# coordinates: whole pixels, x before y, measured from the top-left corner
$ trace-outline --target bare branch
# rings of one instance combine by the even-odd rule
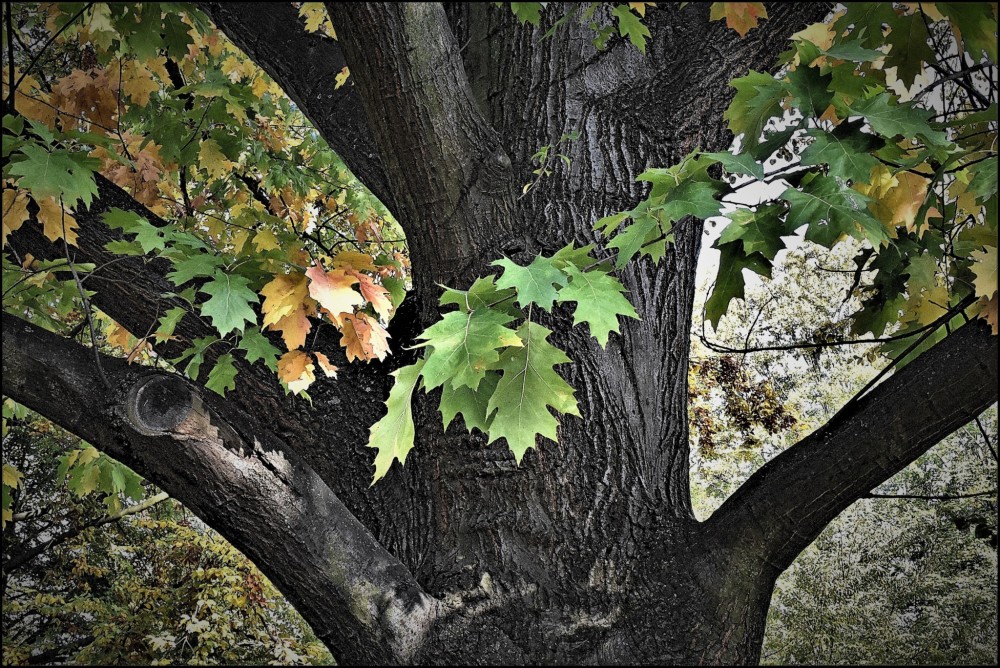
[[[745,482],[708,521],[706,527],[726,546],[750,551],[779,570],[786,568],[835,516],[875,487],[894,475],[939,441],[973,419],[997,400],[997,338],[978,320],[959,329],[874,388],[847,410],[839,412],[831,421],[765,465]]]

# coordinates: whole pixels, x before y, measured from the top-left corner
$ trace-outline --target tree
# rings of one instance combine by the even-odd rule
[[[290,106],[224,48],[197,12],[171,5],[56,7],[49,34],[77,31],[88,47],[49,58],[63,78],[27,80],[33,63],[15,53],[10,8],[4,145],[5,223],[12,231],[7,268],[18,273],[20,315],[4,312],[3,392],[117,458],[180,500],[257,563],[343,663],[756,662],[774,580],[835,516],[997,400],[996,339],[976,315],[996,320],[995,84],[995,13],[942,4],[932,9],[855,6],[834,25],[803,33],[783,59],[785,77],[771,77],[788,37],[826,15],[826,4],[582,5],[569,9],[515,2],[513,12],[489,5],[328,4],[329,26],[319,6],[201,3],[200,8],[295,104]],[[766,274],[782,237],[807,224],[806,238],[831,247],[846,235],[866,243],[856,288],[868,296],[854,329],[886,338],[894,372],[752,476],[704,523],[692,514],[688,477],[687,377],[695,272],[704,223],[734,190],[717,177],[731,175],[787,184],[781,197],[758,207],[735,207],[707,315],[714,325],[743,289],[743,268]],[[312,169],[337,181],[340,159],[399,222],[412,270],[353,221],[355,255],[336,253],[338,227],[325,227],[316,210],[337,218],[337,197],[302,177]],[[149,369],[96,353],[95,308],[144,341],[185,373]],[[913,84],[924,68],[938,75],[927,87],[944,93],[943,122],[886,89]],[[485,342],[454,368],[441,353],[469,342],[474,311]],[[313,123],[292,146],[271,134],[300,111]],[[450,343],[449,316],[437,313],[442,283],[466,330]],[[793,164],[765,174],[762,164],[775,152]],[[402,277],[412,288],[400,304],[390,296]],[[610,319],[582,295],[592,285]],[[55,287],[74,294],[69,306],[50,295]],[[47,328],[90,339],[91,349]],[[734,133],[742,134],[742,150],[727,154]],[[619,251],[613,263],[588,245]],[[339,374],[335,382],[314,379],[319,369]],[[945,32],[961,56],[948,61]],[[464,418],[444,426],[439,409]],[[378,451],[374,486],[369,438]],[[783,103],[800,112],[782,121]]]

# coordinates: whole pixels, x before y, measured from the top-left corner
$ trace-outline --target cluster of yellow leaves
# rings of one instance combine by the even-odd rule
[[[369,303],[383,321],[387,321],[393,310],[388,290],[376,282],[371,272],[379,271],[368,254],[345,250],[334,257],[332,269],[328,270],[316,263],[304,272],[294,272],[277,275],[261,289],[264,300],[262,306],[264,328],[280,332],[288,351],[279,361],[278,374],[293,392],[304,390],[315,380],[315,366],[308,354],[301,350],[312,327],[310,317],[323,314],[339,328],[348,361],[383,359],[389,354],[389,335],[382,322],[361,309]],[[337,370],[322,353],[314,353],[320,368],[330,377]]]
[[[62,206],[58,200],[53,197],[48,197],[36,202],[37,208],[37,219],[42,226],[43,235],[53,242],[63,239],[70,245],[76,245],[78,225],[76,220],[70,211]],[[2,234],[3,245],[6,246],[9,235],[20,228],[26,220],[30,219],[29,203],[35,201],[24,190],[5,187],[3,191],[2,208],[3,213]]]

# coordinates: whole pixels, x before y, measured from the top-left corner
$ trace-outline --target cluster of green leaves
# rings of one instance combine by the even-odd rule
[[[574,303],[574,324],[587,324],[591,335],[603,346],[607,345],[610,332],[619,332],[619,316],[638,317],[618,279],[611,275],[609,264],[593,259],[593,246],[577,248],[570,244],[550,257],[538,255],[526,267],[505,258],[492,263],[504,270],[501,276],[480,278],[466,291],[446,288],[439,301],[442,307],[457,307],[419,335],[424,354],[416,363],[395,371],[395,383],[387,402],[388,413],[372,427],[369,446],[377,449],[375,481],[384,476],[395,459],[402,463],[415,444],[411,397],[418,388],[429,391],[441,388],[440,408],[445,428],[460,414],[468,431],[477,429],[488,435],[490,442],[504,437],[518,463],[539,435],[555,441],[558,422],[550,408],[563,415],[579,415],[572,389],[554,368],[572,360],[548,339],[552,332],[531,319],[536,311],[551,312],[557,303]]]
[[[3,664],[64,663],[106,665],[137,664],[330,664],[331,656],[306,625],[250,562],[221,538],[192,519],[185,510],[150,486],[142,486],[136,474],[33,414],[5,402],[8,421],[3,454],[5,483],[16,477],[14,519],[4,513]],[[41,551],[26,562],[17,558],[41,547]],[[54,537],[69,535],[67,539],[52,543]],[[126,494],[115,488],[124,481]],[[129,499],[144,502],[128,506]]]
[[[733,300],[744,296],[744,269],[768,278],[776,254],[787,246],[782,238],[799,236],[830,249],[851,237],[864,243],[856,258],[859,279],[854,287],[866,297],[853,316],[854,334],[895,335],[882,349],[892,357],[919,352],[946,335],[935,327],[947,321],[952,328],[964,322],[961,310],[984,317],[997,329],[996,10],[944,3],[897,6],[858,3],[827,22],[811,26],[793,37],[793,47],[782,55],[783,71],[777,76],[755,71],[733,81],[736,95],[725,115],[740,144],[732,153],[692,153],[672,168],[649,170],[639,178],[654,183],[649,196],[631,211],[601,220],[597,226],[612,237],[608,245],[620,249],[619,266],[640,252],[660,258],[672,224],[685,215],[703,219],[721,215],[728,221],[715,245],[721,255],[716,283],[706,306],[706,319],[716,327]],[[784,186],[774,195],[747,200],[761,185]],[[914,349],[906,337],[930,330],[935,330]],[[727,176],[724,181],[714,177],[718,164]]]

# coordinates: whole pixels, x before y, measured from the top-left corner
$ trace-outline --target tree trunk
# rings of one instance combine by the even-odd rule
[[[692,149],[724,150],[731,140],[721,116],[732,94],[727,82],[749,69],[768,69],[790,34],[823,16],[828,6],[793,3],[769,6],[770,18],[744,39],[708,17],[707,5],[662,5],[646,14],[652,36],[646,56],[618,37],[597,52],[590,27],[570,20],[549,39],[491,4],[329,4],[338,43],[303,34],[290,5],[202,3],[218,26],[277,80],[351,166],[388,203],[408,235],[415,287],[393,322],[394,355],[386,365],[341,364],[341,380],[311,387],[312,403],[281,396],[274,380],[256,373],[251,391],[237,390],[226,401],[204,398],[209,423],[239,425],[234,436],[200,444],[219,467],[178,464],[162,447],[184,439],[173,425],[150,439],[129,422],[98,429],[91,423],[124,402],[136,379],[116,366],[122,387],[94,394],[81,356],[49,393],[33,390],[32,379],[61,373],[45,355],[61,346],[13,319],[4,316],[4,392],[106,449],[186,503],[249,555],[288,597],[342,663],[756,663],[775,578],[831,517],[996,399],[996,340],[974,326],[965,328],[908,366],[906,371],[940,374],[922,401],[935,404],[933,429],[918,428],[912,407],[898,418],[898,438],[880,451],[877,468],[850,416],[750,480],[741,501],[702,524],[692,514],[688,478],[687,370],[696,269],[703,223],[684,219],[663,262],[636,261],[619,273],[640,316],[602,348],[562,310],[540,321],[575,362],[560,370],[576,391],[582,416],[563,418],[558,443],[542,442],[517,465],[506,444],[441,424],[437,392],[415,396],[416,448],[371,489],[368,427],[381,415],[392,369],[414,360],[407,347],[435,315],[439,282],[464,289],[503,254],[522,262],[566,245],[598,242],[592,222],[635,205],[645,193],[635,178],[648,167],[668,165]],[[531,155],[571,131],[580,136],[558,148],[571,159],[521,197],[521,186],[533,179]],[[138,332],[153,320],[109,282],[97,305]],[[842,438],[857,446],[849,466],[827,467],[818,486],[808,475]],[[897,388],[887,381],[851,410],[894,410],[885,399]],[[330,94],[340,61],[350,66],[352,83]],[[82,262],[101,255],[103,235],[91,244],[81,243]],[[41,258],[46,242],[23,233],[18,240]],[[336,338],[323,333],[316,347],[335,356]],[[95,418],[67,408],[76,400],[98,412]],[[140,267],[153,292],[156,266]],[[224,507],[239,494],[239,517]],[[234,461],[233,449],[254,454]],[[179,452],[194,457],[186,440]]]

